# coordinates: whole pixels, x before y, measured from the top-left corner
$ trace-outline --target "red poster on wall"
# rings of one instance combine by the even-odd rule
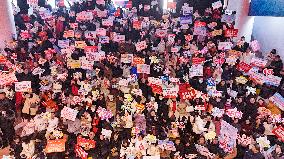
[[[237,37],[238,35],[238,29],[229,29],[225,30],[225,37]]]

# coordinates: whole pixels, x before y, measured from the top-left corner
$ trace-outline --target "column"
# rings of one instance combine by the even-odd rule
[[[12,39],[12,35],[16,33],[14,18],[13,13],[12,5],[11,0],[0,0],[0,48],[2,48],[6,45],[4,45],[4,41],[8,41]]]

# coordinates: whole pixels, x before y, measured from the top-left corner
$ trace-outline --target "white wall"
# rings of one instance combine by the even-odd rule
[[[236,11],[237,12],[236,19],[236,29],[240,29],[239,30],[238,38],[242,37],[240,36],[244,36],[246,37],[246,41],[250,41],[252,33],[254,21],[254,17],[252,16],[248,16],[250,1],[251,0],[228,0],[228,7],[226,7],[230,10]]]
[[[274,48],[275,48],[283,60],[284,58],[284,30],[283,32],[284,24],[284,17],[255,17],[254,25],[253,30],[253,35],[254,39],[258,40],[261,46],[261,50],[263,54],[264,55],[269,52]]]

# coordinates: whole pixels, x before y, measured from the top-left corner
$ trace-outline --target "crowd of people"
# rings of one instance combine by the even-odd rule
[[[0,56],[1,71],[0,78],[0,120],[1,136],[0,144],[1,148],[10,147],[10,155],[5,158],[28,159],[61,159],[65,158],[74,159],[125,159],[181,159],[192,158],[257,159],[268,158],[279,159],[284,157],[284,136],[283,117],[284,105],[283,64],[278,52],[274,49],[269,53],[260,53],[261,46],[255,39],[248,43],[244,37],[238,38],[238,29],[234,28],[236,12],[224,8],[219,0],[204,11],[198,11],[185,3],[180,12],[175,12],[175,3],[168,3],[169,10],[162,10],[157,1],[153,0],[148,4],[141,4],[137,7],[131,7],[131,1],[122,7],[115,7],[112,1],[96,0],[69,1],[70,8],[65,7],[64,1],[59,1],[55,9],[45,4],[38,5],[36,1],[29,1],[29,8],[13,7],[17,32],[12,41],[8,41]]]

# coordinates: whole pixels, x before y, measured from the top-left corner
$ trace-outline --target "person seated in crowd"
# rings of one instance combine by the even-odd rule
[[[192,8],[192,4],[182,3],[177,6],[169,2],[168,9],[162,10],[157,0],[145,1],[128,1],[123,4],[109,0],[84,0],[80,1],[56,1],[56,8],[52,8],[43,1],[28,1],[29,5],[21,4],[13,7],[17,32],[17,37],[7,43],[0,55],[0,148],[9,148],[9,157],[19,159],[23,158],[72,159],[134,159],[151,158],[172,159],[195,158],[253,159],[272,158],[279,159],[284,157],[283,115],[284,105],[283,64],[279,50],[274,49],[267,55],[260,55],[260,43],[256,40],[249,42],[234,27],[236,12],[224,9],[217,1],[204,10]]]

